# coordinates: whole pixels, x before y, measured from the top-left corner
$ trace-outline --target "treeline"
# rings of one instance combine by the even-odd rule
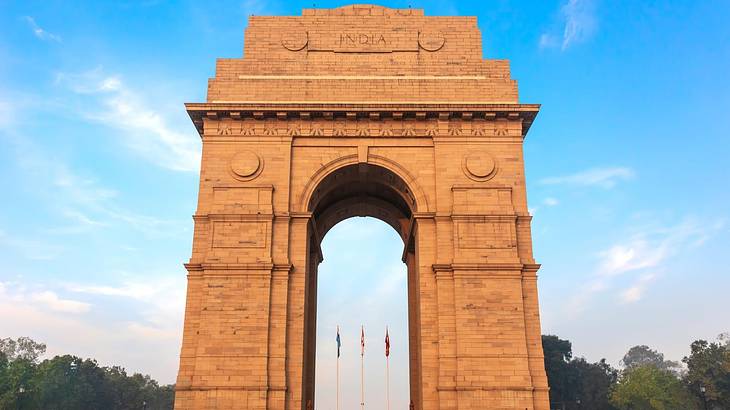
[[[682,358],[682,363],[666,360],[663,354],[644,345],[632,347],[624,356],[621,362],[621,369],[614,368],[603,359],[595,363],[590,363],[583,358],[573,357],[571,342],[550,335],[542,337],[546,368],[550,390],[551,409],[571,410],[580,409],[603,410],[683,410],[687,409],[730,410],[730,335],[724,334],[713,342],[698,340],[691,344],[689,355]]]
[[[130,376],[122,367],[102,367],[94,360],[67,355],[59,356],[41,361],[39,359],[45,352],[47,346],[22,336],[16,340],[10,339],[0,339],[0,409],[49,410],[60,410],[83,409],[138,410],[142,409],[153,410],[172,409],[174,400],[174,385],[161,386],[148,376],[136,373]]]
[[[678,362],[666,360],[663,354],[646,346],[633,346],[622,359],[620,369],[614,368],[603,359],[594,363],[573,355],[571,342],[552,336],[543,336],[542,340],[550,392],[551,409],[570,410],[584,409],[595,410],[730,410],[730,335],[722,335],[714,342],[699,340],[691,343],[689,355]],[[100,367],[95,360],[66,355],[40,360],[46,349],[45,345],[24,337],[17,339],[0,339],[0,409],[55,410],[88,409],[133,410],[144,409],[153,410],[172,409],[174,401],[174,385],[161,386],[148,376],[139,374],[128,375],[122,367]]]

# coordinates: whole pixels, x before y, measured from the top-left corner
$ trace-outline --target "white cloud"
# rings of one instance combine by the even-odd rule
[[[42,304],[55,311],[67,313],[83,313],[89,311],[91,305],[87,303],[82,302],[69,299],[60,299],[57,294],[51,291],[42,291],[30,295],[30,299],[35,302]]]
[[[2,320],[3,337],[27,336],[48,345],[47,357],[59,354],[70,354],[97,359],[101,365],[121,365],[131,372],[147,373],[162,383],[174,383],[177,370],[182,329],[182,308],[172,317],[167,313],[165,326],[141,321],[119,321],[118,318],[106,316],[103,308],[93,315],[68,314],[83,309],[76,305],[64,303],[70,300],[58,297],[56,292],[45,290],[29,292],[24,285],[6,282],[0,284],[0,316]],[[114,304],[127,312],[126,318],[130,317],[137,307],[122,303]],[[30,285],[43,288],[42,284]]]
[[[52,291],[43,289],[31,291],[24,285],[16,282],[0,282],[0,299],[12,301],[15,303],[34,303],[56,312],[69,313],[84,313],[90,310],[91,304],[84,302],[59,297],[58,294]]]
[[[547,206],[556,206],[559,204],[559,200],[558,200],[555,198],[551,197],[548,197],[543,200],[543,204]]]
[[[640,277],[629,287],[620,293],[620,298],[623,303],[632,303],[637,302],[641,299],[646,288],[649,283],[650,282],[655,279],[656,275],[652,274],[645,274]]]
[[[610,167],[606,168],[595,168],[568,175],[544,178],[540,180],[540,183],[546,185],[563,185],[586,186],[595,186],[607,189],[613,188],[619,181],[632,179],[635,175],[634,171],[630,168],[626,167]]]
[[[47,234],[77,234],[98,228],[116,225],[130,227],[140,232],[151,235],[175,235],[187,229],[188,222],[167,220],[132,212],[120,206],[120,196],[117,191],[101,185],[96,178],[87,176],[71,170],[66,164],[46,152],[27,138],[10,132],[10,139],[14,144],[17,151],[15,157],[28,176],[34,178],[32,183],[26,185],[37,189],[40,196],[51,198],[48,202],[59,205],[58,211],[73,225],[44,229]]]
[[[698,221],[692,218],[688,218],[674,225],[664,226],[647,226],[635,228],[633,233],[628,233],[626,237],[598,253],[598,263],[591,278],[573,299],[570,308],[579,311],[595,294],[609,290],[619,277],[628,276],[631,280],[630,285],[619,292],[619,297],[623,303],[631,303],[640,300],[647,289],[648,284],[658,277],[657,273],[665,269],[664,264],[673,257],[690,248],[702,245],[706,239],[724,227],[724,219],[709,223]]]
[[[179,335],[179,323],[183,317],[186,289],[185,276],[168,276],[150,275],[148,278],[132,277],[118,284],[111,285],[103,284],[66,284],[65,288],[72,292],[107,297],[126,298],[142,304],[140,308],[144,315],[146,324],[137,324],[134,329],[140,331],[151,327],[155,329],[155,334]]]
[[[161,291],[161,287],[159,283],[152,283],[147,281],[143,282],[131,282],[129,281],[117,286],[101,285],[78,285],[74,284],[68,285],[68,289],[75,292],[85,293],[106,296],[117,296],[130,298],[140,300],[149,300]]]
[[[540,48],[551,48],[556,47],[560,44],[559,39],[555,36],[551,34],[547,33],[542,33],[539,39],[539,43],[538,43]]]
[[[595,4],[594,0],[568,0],[561,6],[560,13],[561,34],[558,34],[558,28],[541,34],[538,44],[540,48],[555,48],[559,46],[561,50],[565,50],[574,44],[586,41],[594,34],[597,28],[597,21],[595,15]]]
[[[699,240],[715,232],[723,226],[717,223],[704,225],[693,219],[689,218],[677,225],[664,227],[650,227],[637,231],[620,242],[599,253],[600,259],[598,274],[611,276],[644,269],[657,267],[668,258],[693,243],[700,244]]]
[[[56,35],[45,30],[38,25],[33,17],[25,16],[24,19],[30,27],[36,37],[42,40],[49,40],[57,42],[61,42],[60,36]]]
[[[57,75],[57,83],[63,84],[76,94],[91,98],[90,105],[79,108],[79,112],[87,119],[120,130],[126,144],[148,160],[159,166],[173,170],[194,172],[198,170],[200,159],[200,143],[197,135],[189,126],[190,132],[181,132],[170,127],[161,113],[150,107],[143,97],[125,84],[119,76],[105,75],[100,68],[81,74],[71,74],[61,73]]]

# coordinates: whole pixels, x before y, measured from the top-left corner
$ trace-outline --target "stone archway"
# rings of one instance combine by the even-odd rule
[[[519,103],[507,61],[482,59],[481,35],[471,17],[426,17],[422,10],[356,5],[333,9],[306,9],[300,17],[252,16],[246,32],[245,59],[218,59],[215,79],[210,79],[207,103],[187,104],[187,109],[203,140],[199,201],[196,213],[192,256],[188,265],[188,292],[176,400],[176,409],[208,409],[227,408],[304,410],[314,394],[314,330],[316,326],[316,280],[321,236],[338,221],[353,215],[375,216],[390,224],[404,240],[404,258],[408,271],[411,396],[418,409],[548,409],[547,388],[542,355],[536,279],[526,198],[522,144],[540,106]]]
[[[317,182],[316,188],[311,191],[307,203],[307,209],[311,213],[309,255],[305,294],[305,321],[304,348],[305,354],[303,371],[304,401],[314,401],[315,381],[316,334],[318,266],[322,260],[320,245],[327,232],[336,224],[348,218],[356,216],[370,216],[384,221],[396,231],[403,241],[404,247],[402,259],[407,268],[408,298],[409,370],[411,391],[409,396],[418,403],[420,395],[419,380],[421,372],[418,351],[420,336],[418,321],[419,304],[416,261],[417,255],[413,215],[418,213],[419,204],[414,193],[421,190],[410,186],[396,173],[380,165],[371,164],[367,162],[342,166],[336,169],[323,168],[330,172]],[[421,203],[420,207],[425,207],[426,203]]]

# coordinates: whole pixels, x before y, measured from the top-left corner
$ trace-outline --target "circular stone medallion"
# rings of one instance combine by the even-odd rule
[[[424,50],[432,52],[440,50],[444,46],[445,40],[442,32],[433,30],[427,30],[429,29],[419,32],[418,39],[419,46]]]
[[[301,31],[294,31],[282,34],[281,43],[287,50],[294,51],[299,51],[303,49],[307,46],[308,42],[308,36],[307,32]]]
[[[230,168],[234,175],[240,179],[244,179],[246,180],[255,178],[261,172],[261,160],[257,154],[251,151],[245,150],[237,153],[233,156],[230,162]]]
[[[491,155],[485,152],[469,153],[464,157],[463,166],[465,174],[470,178],[477,181],[485,181],[492,178],[496,173],[496,165],[495,161]]]

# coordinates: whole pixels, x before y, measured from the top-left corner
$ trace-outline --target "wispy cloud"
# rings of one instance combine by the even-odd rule
[[[638,302],[642,297],[645,290],[649,283],[655,279],[657,275],[650,273],[641,275],[631,286],[620,292],[619,296],[623,303],[631,303]]]
[[[724,218],[709,223],[691,218],[687,218],[677,224],[665,226],[648,226],[636,228],[623,239],[615,243],[597,254],[598,262],[590,279],[573,299],[570,308],[580,310],[597,293],[612,289],[618,277],[628,276],[630,284],[619,291],[618,295],[620,300],[625,303],[637,302],[642,298],[650,283],[657,279],[666,268],[665,263],[683,251],[701,246],[707,239],[725,227]]]
[[[555,198],[551,197],[548,197],[543,200],[543,204],[547,206],[556,206],[559,204],[559,200]]]
[[[111,305],[94,294],[87,294],[87,298],[95,298],[93,305],[74,299],[68,289],[54,288],[47,283],[31,283],[27,280],[20,282],[0,282],[0,314],[4,336],[14,337],[28,336],[48,344],[48,355],[63,354],[74,354],[84,357],[93,357],[105,365],[120,365],[134,372],[149,373],[158,380],[164,383],[174,382],[177,366],[184,305],[184,276],[180,275],[180,284],[175,291],[163,286],[149,303],[130,303],[131,299],[113,301]],[[148,283],[152,286],[159,282],[154,275],[148,275]],[[125,315],[117,316],[114,312],[124,309]],[[141,312],[144,317],[140,319],[134,315]],[[108,311],[108,306],[114,306],[113,312]],[[83,314],[93,308],[93,314]]]
[[[25,16],[24,19],[31,29],[34,35],[38,38],[42,40],[48,40],[58,42],[62,42],[61,37],[55,34],[49,32],[45,30],[38,25],[33,17],[29,16]]]
[[[574,44],[586,41],[594,34],[597,28],[597,20],[595,14],[595,0],[568,0],[561,6],[560,13],[560,25],[562,30],[557,29],[546,32],[541,35],[538,43],[540,48],[559,48],[564,51]]]
[[[89,311],[91,305],[87,303],[68,299],[62,299],[55,293],[51,291],[42,291],[44,292],[33,293],[31,296],[31,300],[35,302],[40,303],[55,311],[67,313],[83,313]]]
[[[72,292],[111,298],[122,298],[141,303],[140,311],[144,313],[145,323],[134,323],[134,329],[141,330],[155,328],[154,334],[159,335],[165,334],[171,338],[179,335],[179,325],[184,311],[186,284],[184,275],[176,276],[153,274],[143,278],[134,276],[115,284],[81,284],[71,283],[64,286],[67,290]]]
[[[67,298],[60,298],[57,293],[49,290],[37,290],[31,291],[25,286],[15,282],[0,282],[0,298],[18,303],[33,303],[37,305],[42,306],[54,312],[71,313],[75,314],[88,312],[91,308],[91,304]]]
[[[192,130],[186,133],[171,128],[162,114],[150,106],[139,93],[126,85],[118,75],[106,75],[100,68],[80,74],[59,73],[56,78],[57,83],[65,85],[75,94],[92,99],[89,104],[79,108],[80,114],[87,119],[121,131],[125,143],[148,160],[162,167],[178,171],[187,171],[194,172],[198,170],[200,158],[200,144],[196,134]]]
[[[635,232],[620,242],[599,253],[600,260],[598,274],[605,276],[613,276],[629,272],[652,268],[655,268],[667,259],[683,249],[701,245],[706,239],[724,226],[724,220],[719,220],[711,224],[701,223],[693,218],[688,218],[673,226],[647,227]]]
[[[631,168],[625,167],[609,167],[607,168],[595,168],[568,175],[543,178],[539,182],[545,185],[556,185],[595,186],[607,189],[613,188],[619,181],[623,181],[631,179],[635,176],[635,172]]]
[[[70,199],[71,203],[104,217],[109,222],[97,220],[78,210],[64,210],[63,214],[70,220],[76,222],[74,226],[82,228],[92,228],[109,226],[111,221],[120,223],[145,233],[154,234],[168,230],[180,222],[165,220],[159,218],[131,212],[115,205],[115,200],[118,196],[117,191],[101,186],[94,178],[82,177],[72,172],[65,166],[59,165],[54,184],[64,192],[66,196]]]
[[[18,253],[27,259],[34,260],[52,260],[57,258],[62,253],[63,249],[61,246],[47,243],[34,239],[30,239],[20,236],[10,234],[0,230],[0,245],[9,248]]]
[[[70,168],[63,160],[55,157],[28,138],[11,131],[8,135],[8,140],[16,150],[15,158],[27,177],[32,178],[32,183],[26,185],[36,188],[39,196],[50,199],[48,203],[54,205],[59,213],[68,221],[67,225],[46,228],[43,232],[56,235],[63,234],[77,234],[100,228],[126,226],[148,235],[175,235],[187,230],[188,221],[163,219],[138,213],[125,208],[122,204],[122,198],[118,191],[105,186],[95,177]]]

